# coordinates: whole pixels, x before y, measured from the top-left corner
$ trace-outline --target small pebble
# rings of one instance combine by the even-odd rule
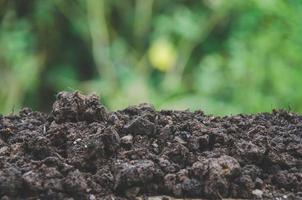
[[[46,126],[44,124],[43,129],[43,134],[47,133],[46,132]]]
[[[89,200],[96,200],[96,197],[92,194],[89,195]]]
[[[72,143],[74,144],[78,144],[76,143],[81,141],[81,139],[79,138],[77,139]]]
[[[158,148],[158,144],[155,142],[153,142],[152,145],[154,148]]]
[[[121,138],[121,142],[125,144],[132,144],[133,142],[133,136],[131,135],[127,135]]]
[[[257,189],[256,189],[252,191],[252,194],[256,196],[258,198],[262,198],[263,192],[261,190]]]

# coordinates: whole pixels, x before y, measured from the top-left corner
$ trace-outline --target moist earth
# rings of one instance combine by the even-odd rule
[[[167,195],[177,198],[198,198],[213,199],[232,198],[255,199],[302,199],[302,116],[283,110],[274,110],[270,113],[262,113],[250,115],[239,115],[222,117],[206,115],[201,111],[176,111],[168,110],[156,111],[152,105],[142,104],[113,112],[107,111],[96,95],[85,96],[77,92],[59,92],[51,113],[34,112],[26,108],[16,115],[0,116],[0,199],[91,199],[135,199],[139,197],[146,200],[151,196]]]

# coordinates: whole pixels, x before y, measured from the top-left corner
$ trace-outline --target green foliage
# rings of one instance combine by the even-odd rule
[[[110,109],[117,109],[144,101],[152,102],[157,108],[182,109],[203,109],[208,113],[223,114],[266,111],[276,108],[290,108],[295,111],[302,112],[302,77],[302,2],[298,0],[252,0],[248,1],[232,0],[228,1],[220,0],[187,1],[175,0],[134,0],[130,1],[108,0],[32,0],[28,1],[0,0],[0,112],[8,113],[23,106],[29,106],[37,109],[48,110],[56,92],[62,90],[79,90],[86,93],[96,92]]]

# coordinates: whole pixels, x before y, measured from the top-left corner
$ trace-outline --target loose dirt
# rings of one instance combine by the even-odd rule
[[[19,115],[0,116],[0,200],[11,199],[111,199],[147,199],[151,196],[168,195],[164,197],[153,197],[153,199],[167,199],[171,196],[177,199],[186,198],[219,199],[223,198],[266,199],[302,199],[302,116],[282,110],[274,110],[270,113],[261,113],[253,115],[240,115],[221,117],[206,115],[201,111],[174,111],[168,110],[156,111],[150,104],[142,104],[114,112],[108,112],[95,95],[84,96],[78,93],[61,92],[57,95],[57,99],[50,114],[46,114],[25,109],[21,110]]]

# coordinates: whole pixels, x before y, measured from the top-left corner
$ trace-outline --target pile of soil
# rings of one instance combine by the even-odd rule
[[[201,111],[191,112],[187,111],[155,110],[152,105],[142,104],[114,112],[108,112],[95,95],[84,96],[78,93],[61,92],[57,95],[57,99],[50,114],[46,114],[24,109],[17,115],[0,116],[0,199],[7,199],[111,199],[146,199],[150,196],[166,195],[178,198],[207,198],[214,199],[227,198],[302,199],[302,116],[282,110],[275,110],[271,113],[261,113],[253,115],[240,115],[224,117],[207,116]]]

